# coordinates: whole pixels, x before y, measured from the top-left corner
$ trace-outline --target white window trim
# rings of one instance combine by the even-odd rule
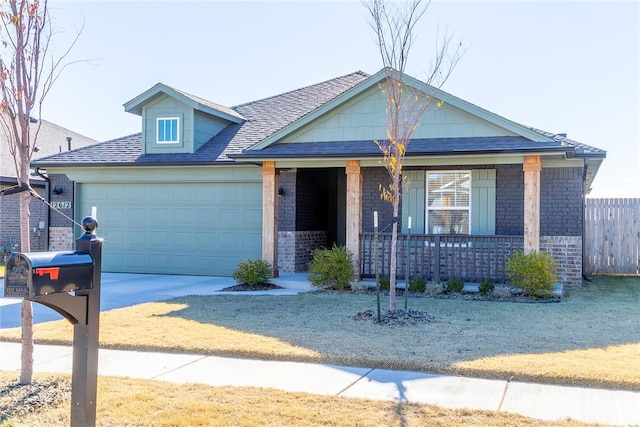
[[[463,211],[467,211],[469,220],[468,229],[467,235],[471,235],[470,233],[472,229],[472,190],[473,186],[472,179],[472,170],[460,170],[426,170],[424,175],[425,183],[425,216],[424,220],[425,224],[425,230],[426,234],[433,234],[429,228],[429,211],[436,210]],[[468,173],[469,177],[469,207],[464,207],[432,208],[428,204],[429,197],[428,193],[429,189],[428,175],[431,173],[438,173],[442,174],[449,173]]]
[[[156,126],[155,130],[156,134],[156,143],[164,145],[165,144],[180,144],[180,117],[174,116],[170,117],[156,117]],[[172,120],[176,120],[177,125],[176,134],[177,140],[173,141],[159,141],[158,125],[161,120],[163,121]]]

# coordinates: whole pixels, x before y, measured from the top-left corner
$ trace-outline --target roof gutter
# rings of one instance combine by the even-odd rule
[[[516,149],[476,150],[457,150],[442,152],[407,152],[406,158],[414,157],[435,156],[468,155],[516,154],[530,154],[535,153],[546,154],[567,153],[566,147],[549,147],[542,151],[538,148]],[[324,153],[314,154],[306,153],[284,154],[279,154],[261,153],[257,152],[255,155],[247,153],[233,154],[227,156],[233,159],[253,159],[257,160],[268,159],[291,159],[300,158],[304,156],[310,158],[376,158],[381,156],[382,152],[370,153]]]

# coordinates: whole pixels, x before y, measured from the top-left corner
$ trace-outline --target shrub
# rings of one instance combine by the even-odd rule
[[[495,288],[494,284],[488,280],[487,279],[483,279],[480,284],[478,290],[481,295],[487,295],[493,292]]]
[[[333,289],[337,290],[350,288],[350,282],[355,276],[352,253],[344,246],[338,246],[334,245],[332,249],[316,249],[313,253],[313,258],[309,265],[309,281],[315,286],[326,289]]]
[[[450,278],[447,283],[447,290],[452,293],[461,293],[464,287],[464,281],[460,278]]]
[[[388,276],[384,276],[378,279],[378,281],[380,290],[390,290],[390,277]]]
[[[417,276],[412,278],[409,282],[409,289],[410,291],[423,293],[426,289],[426,281],[423,277],[419,276]]]
[[[433,296],[439,295],[445,292],[445,285],[442,283],[438,281],[427,282],[425,289],[425,291],[428,295]]]
[[[233,278],[240,284],[244,284],[252,286],[267,283],[271,275],[271,265],[266,261],[259,259],[250,259],[245,262],[239,263],[236,269],[233,273]]]
[[[517,252],[507,260],[505,270],[511,285],[522,290],[525,295],[530,296],[547,296],[551,294],[553,286],[556,284],[557,280],[555,273],[557,265],[554,259],[546,252],[533,252],[529,254],[525,254],[521,252]]]

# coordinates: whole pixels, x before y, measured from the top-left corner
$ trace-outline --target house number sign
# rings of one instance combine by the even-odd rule
[[[71,209],[72,207],[72,202],[70,201],[55,201],[51,202],[51,207],[55,209]]]

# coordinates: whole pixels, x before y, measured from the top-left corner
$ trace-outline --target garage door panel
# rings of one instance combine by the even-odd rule
[[[201,228],[205,228],[208,226],[217,226],[219,221],[218,218],[218,211],[211,209],[205,209],[201,210],[195,210],[195,220]]]
[[[262,202],[262,188],[263,187],[259,186],[246,185],[242,187],[243,200],[253,202]]]
[[[170,224],[171,222],[171,212],[169,208],[164,208],[152,207],[149,214],[151,219],[151,224],[155,224],[156,226],[161,225],[159,226]]]
[[[219,201],[219,194],[218,187],[212,186],[198,186],[196,189],[196,195],[195,199],[198,201]]]
[[[117,223],[121,224],[126,222],[126,210],[121,208],[115,207],[102,207],[105,205],[97,202],[98,201],[92,201],[93,205],[102,205],[99,214],[101,218],[107,223]]]
[[[150,247],[167,247],[170,243],[170,233],[167,231],[159,231],[150,231],[148,234],[148,241]]]
[[[221,188],[219,191],[219,200],[223,202],[233,202],[241,200],[241,196],[243,191],[242,187],[238,188],[232,188]]]
[[[207,251],[216,251],[220,249],[220,244],[217,232],[200,232],[195,234],[194,239],[194,247]]]
[[[148,209],[142,208],[127,208],[126,211],[126,218],[130,225],[142,225],[149,224]]]
[[[240,261],[261,256],[261,234],[262,220],[261,205],[262,185],[258,182],[247,183],[179,184],[153,183],[131,184],[78,184],[78,213],[80,217],[89,214],[92,206],[96,206],[100,226],[98,231],[100,236],[106,238],[103,250],[103,270],[115,272],[221,275],[231,275]]]
[[[148,188],[140,186],[127,186],[124,188],[127,193],[127,200],[145,201],[149,198],[148,192]]]
[[[163,254],[156,255],[147,257],[148,258],[147,263],[148,263],[148,267],[156,271],[161,272],[166,272],[168,266],[170,266],[171,258],[168,254]]]
[[[167,191],[166,186],[154,185],[156,186],[147,186],[148,196],[148,200],[151,202],[155,202],[159,201],[164,202],[168,202],[171,198],[171,192]]]
[[[127,200],[126,197],[127,192],[125,188],[121,188],[124,186],[109,186],[104,189],[104,196],[105,200],[112,201],[122,201]]]
[[[183,187],[184,186],[173,186],[172,189],[173,196],[172,200],[175,201],[190,201],[194,199],[191,189]]]

